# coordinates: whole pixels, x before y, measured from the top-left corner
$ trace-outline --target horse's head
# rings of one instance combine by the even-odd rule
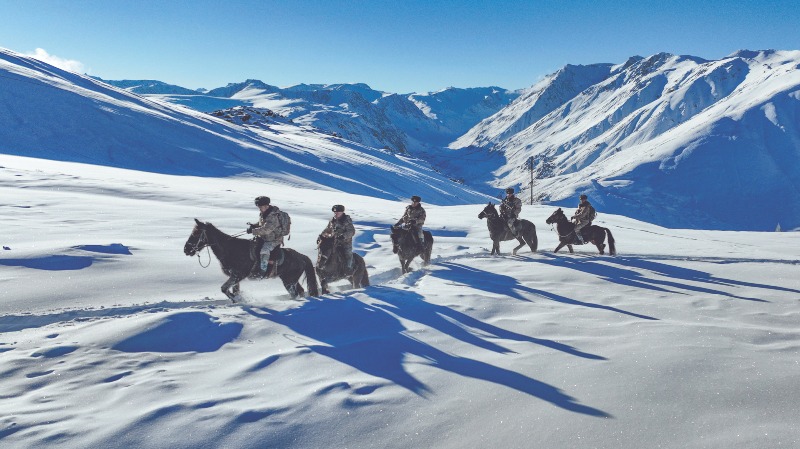
[[[498,216],[497,210],[496,209],[493,203],[490,202],[482,211],[478,216],[480,220],[486,217],[494,217]]]
[[[331,257],[334,247],[335,242],[333,236],[326,234],[320,234],[317,240],[318,256],[317,266],[324,266]]]
[[[188,256],[194,256],[199,251],[208,245],[208,242],[206,232],[206,228],[207,224],[195,219],[196,224],[191,233],[184,246],[184,253]]]
[[[566,221],[567,220],[566,216],[561,208],[559,208],[554,212],[552,213],[550,217],[547,218],[546,223],[549,224],[557,223],[562,221]]]

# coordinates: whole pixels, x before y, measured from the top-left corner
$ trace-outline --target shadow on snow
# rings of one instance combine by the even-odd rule
[[[431,276],[438,277],[469,286],[471,288],[530,302],[531,300],[522,295],[521,292],[527,293],[562,303],[610,311],[648,320],[657,320],[657,318],[627,311],[614,307],[571,299],[548,291],[532,288],[522,284],[515,278],[451,262],[438,263],[437,266],[447,268],[446,270],[435,270],[430,273]],[[525,259],[532,261],[547,263],[547,261],[542,261],[538,259]]]
[[[423,297],[415,293],[383,287],[369,287],[363,292],[386,302],[387,306],[366,304],[351,296],[345,296],[335,300],[328,299],[312,300],[295,309],[278,311],[267,308],[245,308],[251,315],[288,327],[299,334],[323,343],[305,346],[315,352],[374,376],[386,379],[421,396],[427,396],[430,388],[406,371],[404,363],[407,356],[416,356],[428,361],[429,365],[466,377],[483,380],[508,387],[541,399],[566,410],[597,417],[612,417],[608,413],[579,403],[556,387],[515,372],[479,361],[449,354],[407,335],[407,330],[393,313],[441,325],[452,334],[453,328],[443,322],[436,323],[431,315],[444,310],[425,303]],[[500,352],[508,352],[504,348],[486,342],[477,343],[475,339],[464,335],[459,332],[458,338]],[[539,341],[495,328],[496,335],[519,340]],[[576,355],[591,358],[601,358],[575,351]],[[561,347],[556,344],[557,349],[569,351],[567,346]],[[481,324],[481,328],[488,329],[489,325]],[[451,310],[450,316],[457,314]]]

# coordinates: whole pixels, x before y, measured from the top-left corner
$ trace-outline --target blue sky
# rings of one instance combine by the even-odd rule
[[[800,49],[800,2],[779,0],[770,2],[745,0],[599,1],[457,1],[453,0],[345,1],[289,0],[285,1],[83,0],[0,0],[0,47],[31,55],[38,47],[92,75],[108,79],[154,79],[191,88],[212,88],[253,78],[278,86],[306,83],[364,82],[379,90],[402,93],[435,91],[449,86],[470,87],[494,85],[511,89],[525,88],[566,64],[619,63],[634,55],[647,56],[661,51],[717,59],[740,49]]]

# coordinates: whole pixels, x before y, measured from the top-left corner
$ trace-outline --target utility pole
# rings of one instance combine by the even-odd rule
[[[533,172],[534,164],[534,160],[533,156],[530,156],[527,161],[527,166],[529,170],[530,174],[530,204],[533,205],[533,193],[534,179]]]

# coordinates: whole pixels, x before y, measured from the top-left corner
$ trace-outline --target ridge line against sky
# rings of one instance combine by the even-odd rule
[[[567,64],[621,63],[634,54],[644,56],[664,52],[718,59],[741,49],[800,49],[800,2],[783,0],[769,2],[752,0],[708,1],[550,1],[536,0],[454,1],[407,0],[402,2],[299,0],[295,1],[195,0],[116,2],[104,0],[36,1],[0,0],[0,47],[50,60],[70,69],[106,79],[153,79],[189,88],[214,88],[251,78],[282,87],[299,84],[365,83],[378,90],[399,93],[438,91],[449,86],[462,87],[498,86],[508,89],[525,88]]]

